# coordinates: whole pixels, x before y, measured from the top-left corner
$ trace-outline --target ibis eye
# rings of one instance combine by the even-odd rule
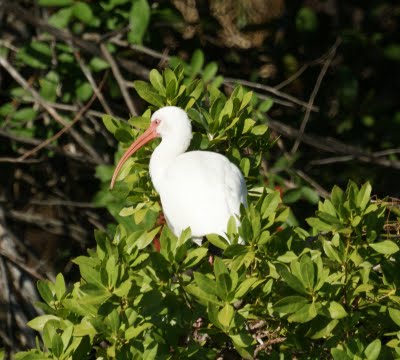
[[[156,125],[159,125],[161,122],[161,120],[157,119],[154,120],[154,121]]]

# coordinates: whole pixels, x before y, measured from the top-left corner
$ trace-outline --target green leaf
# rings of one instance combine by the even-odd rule
[[[151,328],[153,325],[150,323],[144,323],[135,327],[129,327],[125,332],[125,339],[128,340],[135,338],[137,338],[141,333],[147,329]]]
[[[194,275],[194,279],[196,283],[203,292],[214,295],[217,295],[216,287],[216,283],[212,280],[203,274],[195,271]]]
[[[63,306],[67,309],[76,314],[83,316],[94,316],[97,314],[97,310],[98,310],[95,305],[90,304],[86,304],[76,300],[77,299],[64,299],[62,302]]]
[[[22,108],[14,113],[13,117],[12,115],[13,120],[18,121],[31,121],[35,119],[37,115],[37,111],[32,108]]]
[[[183,262],[182,266],[185,270],[192,267],[199,263],[207,254],[208,253],[208,249],[206,248],[200,247],[193,250],[189,251]]]
[[[163,94],[164,96],[165,94],[165,88],[163,82],[163,78],[161,74],[156,69],[152,69],[150,72],[149,76],[150,82],[152,85],[158,92]]]
[[[159,231],[161,227],[160,226],[156,228],[149,232],[146,232],[137,239],[136,244],[136,245],[139,250],[143,249],[149,245],[153,240]]]
[[[62,274],[60,272],[56,277],[55,287],[56,295],[58,300],[61,300],[66,291],[66,288],[64,278]]]
[[[132,126],[138,129],[147,129],[150,125],[150,118],[146,117],[135,117],[137,116],[130,118],[128,121]]]
[[[258,108],[259,111],[262,112],[268,112],[270,110],[274,103],[272,98],[269,98],[261,102]]]
[[[381,351],[381,343],[380,339],[376,339],[370,343],[365,350],[364,353],[367,359],[368,360],[375,360],[378,358]]]
[[[388,310],[390,318],[400,327],[400,310],[393,308],[389,307]]]
[[[191,70],[192,74],[194,75],[198,74],[201,70],[203,66],[204,62],[204,56],[203,52],[199,49],[196,49],[193,54],[190,62]]]
[[[54,334],[51,340],[51,349],[53,354],[58,358],[60,357],[63,351],[63,344],[61,336],[58,334]]]
[[[331,354],[334,360],[351,360],[351,359],[347,354],[346,352],[340,349],[336,348],[332,348],[331,350]]]
[[[234,315],[234,310],[233,306],[229,304],[225,304],[225,306],[219,311],[218,315],[218,319],[219,323],[223,326],[225,332],[228,332],[230,328],[231,323]]]
[[[357,206],[362,210],[364,210],[369,202],[372,189],[371,185],[367,182],[361,188],[358,194],[357,193],[356,202]]]
[[[339,322],[339,320],[332,320],[327,323],[328,324],[322,323],[322,328],[321,328],[312,334],[311,339],[317,339],[329,337],[332,333],[332,332]],[[317,322],[318,321],[320,319],[316,319]]]
[[[33,329],[37,331],[43,331],[43,329],[48,320],[60,320],[60,318],[56,316],[48,314],[45,315],[42,315],[35,318],[28,322],[27,325]]]
[[[58,74],[54,71],[50,71],[46,76],[47,77],[39,79],[40,87],[40,95],[46,100],[52,102],[56,101],[57,97],[57,88],[59,84],[60,79]]]
[[[232,280],[230,277],[226,267],[221,259],[217,257],[214,262],[214,269],[217,285],[217,290],[218,294],[221,299],[226,300],[230,291],[231,291],[232,287]]]
[[[55,6],[53,7],[59,6],[61,7],[71,5],[73,2],[73,0],[39,0],[38,3],[41,6]]]
[[[70,20],[72,16],[72,7],[69,7],[58,10],[50,16],[48,21],[49,25],[51,25],[57,28],[62,29],[67,27]]]
[[[302,188],[292,188],[294,189],[290,189],[284,192],[283,197],[283,199],[282,199],[285,204],[291,204],[297,202],[302,196]]]
[[[127,130],[123,128],[117,128],[114,135],[119,142],[128,143],[134,142],[133,141],[134,139],[131,133]]]
[[[86,24],[90,24],[93,18],[93,13],[91,8],[88,4],[84,2],[78,1],[79,2],[75,2],[72,9],[73,9],[73,15],[78,19],[84,23]]]
[[[100,288],[105,288],[104,284],[102,283],[99,271],[85,264],[79,264],[80,272],[83,279],[89,284],[95,285],[96,286]]]
[[[330,315],[332,319],[340,319],[345,317],[348,315],[342,305],[334,301],[332,301],[329,303],[328,310]]]
[[[50,303],[54,300],[54,296],[49,286],[48,281],[44,280],[39,280],[37,283],[37,288],[42,298],[46,303],[50,305]]]
[[[129,15],[129,21],[131,30],[128,34],[128,41],[133,44],[140,44],[143,42],[143,38],[146,32],[150,19],[150,7],[147,0],[134,0]]]
[[[205,67],[203,71],[203,78],[204,82],[208,82],[214,78],[217,73],[218,69],[218,65],[214,62],[209,62]]]
[[[103,71],[104,70],[109,68],[110,67],[109,63],[102,59],[103,58],[97,57],[96,56],[92,58],[89,63],[90,68],[95,72]]]
[[[223,250],[225,250],[229,245],[229,243],[227,241],[227,240],[220,236],[215,234],[211,234],[206,236],[207,240],[212,244],[217,247]]]
[[[264,200],[261,207],[261,212],[262,216],[264,219],[268,217],[273,213],[275,212],[277,208],[281,201],[280,195],[279,191],[276,191],[272,193],[267,195]]]
[[[189,294],[193,295],[199,299],[202,304],[207,305],[207,303],[212,303],[216,305],[220,305],[222,303],[221,302],[214,294],[204,291],[199,287],[193,284],[190,284],[185,287],[185,289]]]
[[[257,125],[252,128],[251,133],[257,136],[261,136],[265,134],[268,130],[268,126],[263,124],[264,125]]]
[[[66,349],[70,343],[71,339],[72,339],[72,335],[74,331],[74,326],[72,325],[70,325],[65,328],[61,337],[63,344],[64,349]]]
[[[78,100],[85,102],[91,97],[93,93],[93,89],[89,82],[83,82],[78,86],[77,86],[75,90]]]
[[[289,314],[297,312],[299,310],[305,305],[309,303],[309,300],[304,297],[300,296],[288,296],[284,298],[275,303],[273,306],[274,311],[275,311],[282,314]]]
[[[324,240],[323,241],[323,248],[325,253],[330,259],[339,263],[340,265],[342,262],[342,261],[338,253],[334,247],[332,245],[330,241]]]
[[[244,348],[250,346],[253,342],[253,338],[246,333],[241,333],[239,334],[233,335],[231,334],[229,335],[233,342],[234,342],[235,346],[238,346]]]
[[[397,244],[390,240],[385,240],[383,241],[371,244],[368,245],[375,250],[377,252],[382,254],[389,255],[393,254],[399,251],[399,247]]]
[[[31,41],[28,46],[25,47],[18,51],[16,56],[17,60],[18,60],[31,67],[39,69],[47,69],[51,61],[52,52],[50,46],[46,43],[38,41]]]
[[[303,294],[308,295],[308,293],[303,284],[301,280],[289,272],[285,266],[278,264],[277,263],[276,267],[280,276],[281,276],[284,282],[291,288],[299,293]]]
[[[120,127],[120,123],[111,116],[106,114],[107,115],[103,115],[102,120],[105,126],[110,133],[114,134],[119,127]]]
[[[148,83],[143,81],[138,80],[133,83],[134,87],[140,97],[150,104],[155,106],[159,108],[165,106],[165,103],[163,97],[158,94],[153,89]]]
[[[315,318],[317,315],[317,310],[314,302],[310,304],[306,304],[297,311],[289,316],[288,319],[289,322],[293,322],[304,323],[308,322]]]
[[[316,190],[306,186],[301,187],[302,197],[312,204],[317,204],[320,198]]]
[[[307,218],[306,221],[311,227],[318,231],[332,231],[332,225],[322,221],[320,219],[312,217],[313,218]]]
[[[384,49],[384,53],[385,57],[393,61],[397,61],[400,62],[400,44],[392,43],[390,44],[388,44]]]
[[[253,278],[248,278],[240,283],[240,284],[237,288],[235,294],[235,298],[238,299],[239,299],[245,296],[246,294],[250,289],[257,281],[257,278],[251,277]]]

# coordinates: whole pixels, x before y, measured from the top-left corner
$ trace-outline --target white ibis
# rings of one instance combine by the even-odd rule
[[[193,241],[200,245],[202,237],[208,234],[216,234],[226,237],[227,224],[230,217],[240,215],[240,204],[246,205],[246,198],[247,192],[244,178],[240,170],[224,156],[217,153],[205,151],[195,151],[185,152],[189,146],[192,136],[191,123],[185,111],[177,107],[167,106],[158,110],[152,115],[150,127],[130,146],[119,161],[112,177],[111,188],[113,188],[118,174],[126,160],[141,147],[156,137],[161,137],[162,141],[156,148],[151,156],[149,168],[152,182],[160,197],[163,210],[167,223],[175,235],[179,236],[183,230],[190,227]]]

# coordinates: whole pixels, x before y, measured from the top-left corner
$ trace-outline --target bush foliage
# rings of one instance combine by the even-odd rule
[[[150,105],[141,117],[130,118],[127,124],[105,115],[104,123],[120,142],[122,151],[147,126],[153,109],[166,105],[177,105],[187,110],[194,126],[193,148],[222,152],[240,167],[245,175],[249,192],[249,206],[242,209],[241,226],[237,229],[234,220],[227,224],[227,239],[210,234],[199,248],[191,242],[189,228],[177,239],[166,226],[158,226],[157,218],[161,210],[157,195],[152,188],[147,169],[149,157],[155,144],[146,147],[132,157],[124,167],[112,192],[105,190],[113,170],[105,166],[98,168],[98,175],[106,186],[98,197],[115,215],[119,223],[118,227],[110,226],[107,232],[95,231],[97,246],[73,261],[79,268],[81,279],[69,287],[60,273],[55,282],[39,281],[37,286],[43,300],[38,306],[46,313],[30,321],[28,325],[41,333],[42,342],[37,341],[37,348],[16,355],[16,359],[171,359],[260,358],[306,358],[363,359],[394,358],[400,356],[400,315],[398,290],[399,253],[398,238],[392,238],[383,228],[388,214],[384,203],[371,199],[371,186],[367,183],[360,187],[351,181],[345,190],[335,186],[329,198],[319,202],[315,216],[307,219],[309,227],[303,228],[292,224],[290,209],[282,204],[280,193],[260,185],[259,170],[268,147],[268,129],[261,114],[267,105],[239,86],[227,97],[210,81],[187,79],[191,76],[179,67],[174,71],[168,69],[162,74],[155,70],[150,73],[150,83],[135,81],[136,92]],[[210,246],[214,249],[214,262],[209,263]],[[151,244],[156,237],[160,243],[159,251]],[[246,242],[242,245],[237,242],[239,235]]]

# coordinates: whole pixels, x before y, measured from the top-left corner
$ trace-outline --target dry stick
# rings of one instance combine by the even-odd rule
[[[5,216],[16,220],[22,222],[35,225],[45,230],[50,233],[58,235],[64,235],[68,234],[70,238],[74,239],[80,243],[83,243],[84,239],[87,235],[87,231],[78,225],[72,224],[67,223],[63,221],[34,214],[15,210],[9,210]]]
[[[276,96],[287,100],[293,103],[303,107],[310,111],[318,112],[319,108],[313,105],[303,101],[293,96],[287,94],[278,90],[273,87],[267,85],[256,83],[250,81],[232,78],[225,78],[223,82],[229,84],[236,83],[256,89],[262,90],[272,94]]]
[[[7,304],[6,325],[7,331],[12,343],[14,342],[12,327],[12,314],[11,305],[10,286],[7,275],[6,265],[4,260],[2,256],[0,254],[0,274],[2,274],[3,281],[2,292],[5,300]]]
[[[35,89],[31,87],[28,83],[12,65],[8,62],[6,58],[0,56],[0,65],[4,67],[9,74],[26,90],[27,90],[32,96],[56,121],[64,126],[68,126],[68,124],[57,111],[48,104],[40,95]],[[80,146],[84,149],[95,159],[97,163],[101,164],[103,161],[94,149],[86,143],[79,133],[71,129],[71,136],[78,142]],[[21,157],[21,160],[25,159],[25,157]]]
[[[47,160],[43,158],[37,159],[19,160],[19,158],[5,157],[0,157],[0,163],[20,163],[31,164],[35,164],[40,163],[45,161]]]
[[[97,96],[95,92],[91,98],[85,105],[85,106],[81,108],[72,121],[72,122],[66,125],[59,131],[54,135],[41,143],[34,148],[28,151],[17,159],[18,161],[22,161],[38,152],[41,149],[57,139],[63,134],[69,130],[71,130],[72,126],[80,120],[82,116],[89,107],[90,107]],[[104,163],[104,162],[100,157],[100,162],[98,163]]]
[[[304,64],[303,66],[288,78],[286,79],[280,83],[274,86],[275,89],[279,90],[285,87],[295,80],[304,73],[305,69],[306,71],[310,65],[311,64]]]
[[[89,68],[86,66],[79,53],[77,50],[74,50],[74,55],[83,73],[89,82],[93,89],[93,90],[102,106],[107,114],[113,115],[113,113],[111,109],[99,88],[96,83]],[[74,48],[72,43],[70,43],[71,48]]]
[[[347,156],[351,156],[355,159],[362,162],[375,164],[380,166],[392,168],[396,169],[400,169],[400,161],[384,159],[374,156],[374,153],[369,153],[359,148],[344,143],[332,138],[313,135],[303,134],[302,138],[302,142],[308,145],[321,150],[332,153],[342,154]],[[290,138],[297,138],[300,132],[299,130],[275,120],[269,120],[268,125],[271,129],[284,136]]]
[[[323,165],[341,162],[347,162],[353,160],[354,160],[355,156],[353,155],[344,155],[346,156],[329,157],[329,158],[314,160],[310,161],[309,165]],[[388,155],[400,153],[400,149],[398,148],[394,148],[396,149],[390,149],[379,151],[378,151],[371,153],[371,156],[376,157],[376,158],[386,156]]]
[[[0,248],[0,255],[5,258],[24,271],[34,277],[40,280],[44,280],[45,278],[34,270],[25,265],[22,260],[18,260],[16,257]],[[50,278],[54,281],[56,279]]]
[[[272,96],[267,96],[263,94],[256,92],[258,98],[267,100],[268,99],[272,99],[274,103],[284,106],[293,108],[297,105],[292,102],[280,99],[278,97]],[[225,86],[229,87],[232,89],[234,89],[234,84],[232,83],[225,83]],[[260,85],[262,84],[257,84]]]
[[[341,42],[339,37],[329,51],[328,56],[321,70],[309,99],[308,106],[299,130],[299,135],[294,144],[290,152],[292,156],[297,150],[301,142],[305,129],[310,117],[311,112],[311,108],[313,105],[323,79],[336,53],[336,51]]]
[[[318,58],[305,64],[298,70],[287,79],[286,79],[280,83],[274,86],[275,89],[279,90],[285,87],[295,80],[301,75],[311,66],[313,66],[322,62],[328,57],[329,57],[329,51],[327,55],[325,52],[325,54]]]
[[[312,178],[301,170],[297,169],[294,169],[295,173],[301,178],[307,182],[314,187],[314,188],[318,193],[321,197],[325,198],[329,198],[330,197],[330,193],[327,191]]]
[[[57,147],[53,145],[48,145],[45,147],[55,152],[64,156],[69,157],[77,161],[84,162],[88,164],[96,164],[92,158],[83,155],[75,154],[70,152],[66,152]],[[42,141],[37,139],[18,136],[14,134],[9,133],[1,129],[0,130],[0,137],[4,137],[17,142],[34,146],[38,145],[42,143]],[[25,163],[28,161],[18,161],[18,158],[13,158],[13,162],[18,162]],[[6,162],[11,162],[10,160]]]
[[[124,99],[127,106],[131,114],[131,115],[135,116],[139,115],[129,95],[125,82],[115,61],[110,53],[107,48],[105,44],[101,43],[100,46],[104,57],[110,65],[114,76],[119,86]]]

